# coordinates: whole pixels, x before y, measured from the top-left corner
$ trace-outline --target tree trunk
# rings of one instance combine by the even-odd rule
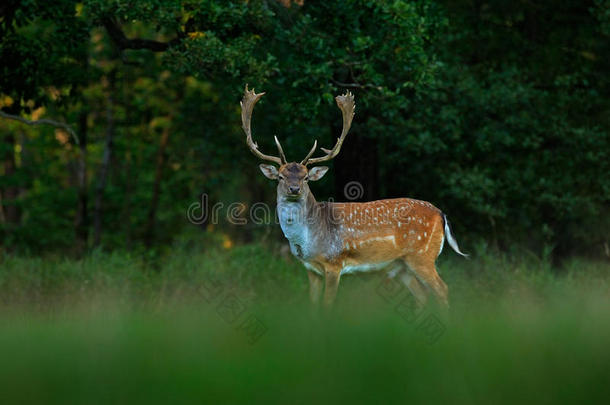
[[[87,159],[87,119],[88,115],[86,111],[82,111],[79,117],[79,133],[80,139],[78,159],[76,171],[78,200],[77,203],[77,209],[75,221],[75,228],[77,251],[80,253],[86,249],[88,242],[89,223],[88,212],[87,172],[86,157]]]
[[[151,247],[154,240],[155,221],[159,198],[163,170],[165,163],[165,158],[169,135],[170,132],[168,127],[163,129],[160,141],[156,162],[155,181],[154,179],[153,193],[151,203],[148,214],[148,217],[145,235],[145,243],[147,247]]]
[[[124,171],[126,180],[124,197],[123,200],[123,212],[122,217],[125,218],[124,224],[125,228],[125,246],[127,250],[131,250],[132,246],[132,236],[131,217],[132,219],[131,210],[131,200],[133,193],[133,184],[137,182],[137,174],[135,170],[132,174],[132,158],[130,152],[128,151],[125,156]]]
[[[18,225],[20,222],[20,211],[16,203],[18,197],[19,191],[16,184],[6,184],[1,191],[2,193],[2,203],[4,204],[1,210],[6,223],[13,225]],[[2,161],[3,161],[4,174],[3,176],[6,181],[10,182],[14,180],[16,170],[15,153],[15,138],[12,134],[4,136],[4,144],[3,148],[5,151]]]
[[[4,206],[2,196],[2,189],[0,189],[0,224],[4,224],[6,223],[6,219],[4,211]]]
[[[109,94],[107,100],[107,121],[106,136],[103,156],[98,176],[94,206],[94,236],[93,247],[99,246],[101,240],[102,224],[102,214],[103,197],[106,185],[113,150],[114,130],[115,132],[113,111],[114,105],[113,101],[114,83],[114,71],[109,75]]]

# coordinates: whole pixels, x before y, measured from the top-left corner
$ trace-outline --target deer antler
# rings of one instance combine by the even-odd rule
[[[349,91],[343,95],[335,97],[335,99],[338,106],[341,109],[343,121],[343,128],[341,134],[334,147],[330,150],[323,148],[320,149],[327,154],[326,155],[318,158],[311,158],[317,146],[317,141],[314,142],[314,145],[306,157],[301,163],[303,165],[313,164],[330,160],[337,156],[340,151],[343,142],[351,126],[355,111],[355,103],[353,94]]]
[[[315,140],[313,146],[307,155],[301,162],[302,165],[306,165],[309,159],[313,154],[315,151],[317,147],[317,140]]]
[[[265,93],[255,93],[254,90],[248,90],[248,85],[246,85],[242,101],[240,102],[241,110],[242,128],[246,135],[246,141],[248,146],[252,153],[261,159],[266,160],[282,165],[287,162],[284,153],[277,137],[274,137],[280,156],[281,157],[277,157],[264,154],[258,150],[258,145],[252,140],[251,127],[251,118],[254,106]]]

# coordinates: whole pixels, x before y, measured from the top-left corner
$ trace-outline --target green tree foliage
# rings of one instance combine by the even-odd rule
[[[68,0],[49,2],[29,0],[25,1],[10,0],[2,6],[3,15],[0,21],[0,57],[1,63],[0,84],[3,95],[9,96],[15,100],[15,109],[19,109],[23,102],[32,101],[39,105],[50,103],[52,97],[55,103],[60,103],[80,85],[84,84],[87,78],[85,72],[89,33],[89,23],[76,15],[76,1]],[[53,85],[55,92],[43,91]]]
[[[437,155],[443,164],[428,165],[423,169],[435,173],[435,182],[443,186],[435,193],[466,224],[481,234],[499,234],[500,241],[519,240],[528,243],[535,241],[559,247],[558,252],[572,253],[583,248],[600,251],[607,238],[610,173],[608,154],[610,143],[608,121],[610,81],[606,73],[610,68],[608,55],[610,43],[602,21],[609,8],[581,2],[542,2],[530,7],[520,2],[496,2],[482,3],[450,2],[446,13],[454,16],[442,43],[442,59],[447,63],[435,84],[423,92],[417,115],[417,133],[441,139],[445,151]],[[433,155],[423,154],[422,161],[429,162],[435,160]],[[489,218],[487,225],[481,218]]]
[[[332,172],[336,176],[315,186],[317,198],[332,197],[340,201],[345,180],[361,180],[369,198],[407,196],[430,200],[449,214],[461,234],[506,248],[516,243],[535,249],[556,247],[556,253],[603,252],[610,200],[609,133],[609,9],[606,0],[557,2],[381,1],[349,0],[326,2],[247,1],[173,0],[98,0],[49,2],[30,0],[3,4],[0,25],[0,100],[2,111],[29,119],[51,118],[70,124],[87,142],[81,151],[60,131],[1,119],[2,160],[0,235],[4,245],[19,250],[68,249],[74,244],[74,218],[79,216],[78,158],[85,160],[89,216],[101,220],[101,245],[107,248],[149,245],[164,247],[192,225],[184,218],[188,206],[206,193],[211,203],[274,201],[273,187],[257,173],[255,160],[246,149],[240,127],[238,102],[245,83],[267,92],[253,116],[254,137],[264,151],[274,152],[272,135],[278,133],[290,160],[301,159],[316,138],[324,148],[334,143],[341,121],[332,97],[349,89],[357,96],[355,123]],[[232,227],[221,220],[222,228],[236,238],[253,238],[261,227]],[[19,221],[8,221],[6,211],[11,205],[21,208]],[[89,232],[88,246],[95,245],[95,228]]]

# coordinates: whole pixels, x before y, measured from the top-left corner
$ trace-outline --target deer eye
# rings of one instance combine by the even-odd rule
[[[285,179],[284,176],[280,175],[278,176],[279,178],[279,180],[284,180]]]
[[[304,181],[308,181],[309,180],[309,176],[305,176]]]

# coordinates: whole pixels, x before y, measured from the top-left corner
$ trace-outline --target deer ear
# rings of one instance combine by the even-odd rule
[[[316,181],[322,178],[328,170],[329,168],[325,166],[319,166],[313,168],[309,170],[308,177],[309,177],[309,181]]]
[[[271,165],[264,164],[260,164],[259,167],[262,173],[268,178],[274,180],[278,179],[279,174],[277,169],[275,166]]]

